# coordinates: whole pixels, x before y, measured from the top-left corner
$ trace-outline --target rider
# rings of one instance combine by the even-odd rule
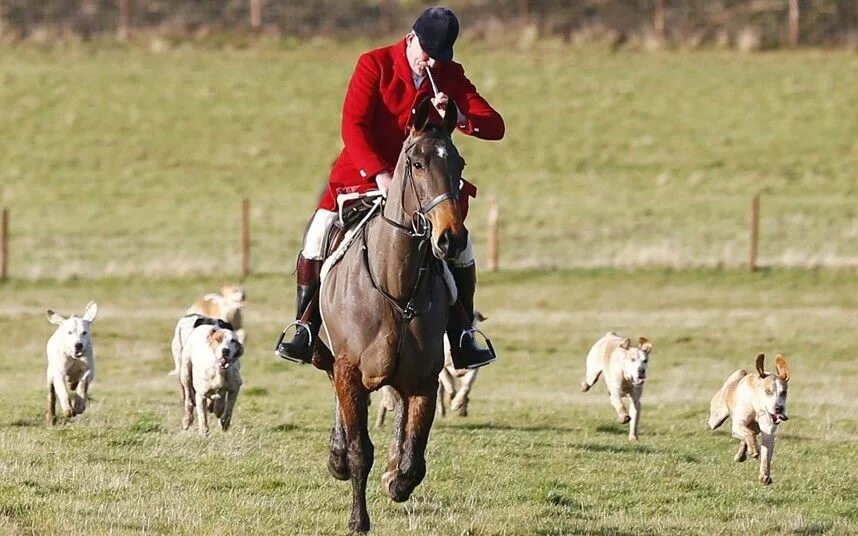
[[[309,363],[312,356],[312,342],[318,334],[321,322],[318,307],[308,311],[319,288],[319,278],[328,232],[336,219],[336,199],[339,194],[368,191],[377,188],[386,194],[403,143],[407,137],[412,110],[424,98],[431,97],[436,122],[444,116],[447,103],[452,99],[458,108],[457,131],[485,140],[500,140],[504,134],[504,121],[468,80],[461,65],[453,61],[453,47],[459,31],[459,23],[453,12],[440,6],[424,10],[404,38],[396,43],[361,55],[349,83],[344,102],[341,127],[344,146],[331,171],[329,181],[305,235],[303,249],[297,260],[297,327],[292,341],[282,341],[274,352],[282,358]],[[470,237],[467,246],[459,256],[448,263],[458,289],[459,302],[451,309],[447,329],[454,365],[458,368],[475,368],[493,361],[492,353],[476,345],[470,331],[474,317],[473,299],[476,281],[476,269]],[[468,196],[476,197],[476,187],[465,182],[459,199],[463,219],[467,213]]]

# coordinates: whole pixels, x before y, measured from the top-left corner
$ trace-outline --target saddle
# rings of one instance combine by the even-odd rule
[[[330,229],[326,238],[325,256],[326,260],[340,245],[347,231],[357,226],[375,206],[377,199],[381,196],[381,192],[377,190],[372,190],[367,192],[358,192],[339,195],[337,199],[338,217]],[[377,216],[380,212],[379,210],[373,217]]]

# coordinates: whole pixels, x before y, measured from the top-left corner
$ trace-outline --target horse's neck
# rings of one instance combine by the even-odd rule
[[[422,252],[418,247],[419,242],[411,237],[403,230],[398,228],[381,218],[376,218],[371,221],[366,230],[368,261],[375,282],[394,298],[403,299],[411,292],[418,270],[424,259]]]

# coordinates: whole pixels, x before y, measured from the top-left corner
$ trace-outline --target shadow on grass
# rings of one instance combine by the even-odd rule
[[[294,424],[288,423],[284,423],[270,428],[271,431],[274,432],[282,433],[300,430],[300,427]]]
[[[589,452],[628,453],[645,453],[650,454],[656,452],[651,448],[647,446],[637,444],[617,445],[589,444],[579,444],[571,444],[571,448]]]
[[[459,424],[457,423],[449,428],[469,430],[488,430],[509,431],[532,432],[563,432],[574,433],[579,431],[578,429],[560,426],[536,425],[515,426],[502,424],[486,423],[465,423]]]
[[[13,427],[35,427],[43,425],[44,421],[41,419],[18,419],[8,424]]]

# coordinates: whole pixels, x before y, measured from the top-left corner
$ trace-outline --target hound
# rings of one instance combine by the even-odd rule
[[[187,309],[186,315],[196,314],[210,318],[220,319],[231,324],[242,345],[245,345],[245,332],[243,326],[242,310],[246,300],[246,294],[243,286],[234,284],[227,284],[222,287],[221,294],[206,294]]]
[[[773,454],[775,434],[780,423],[787,420],[786,409],[786,402],[790,370],[783,356],[779,354],[776,357],[776,375],[765,371],[764,366],[765,355],[761,353],[756,356],[756,374],[750,374],[741,369],[732,373],[712,399],[710,405],[709,428],[713,430],[719,427],[727,418],[732,416],[732,436],[740,441],[733,461],[740,462],[746,461],[748,452],[752,458],[761,458],[758,479],[764,486],[772,483],[770,471]],[[758,434],[762,434],[762,453],[758,452],[757,439]]]
[[[196,327],[188,337],[183,348],[179,374],[180,388],[184,409],[182,424],[183,429],[187,430],[193,422],[194,418],[193,412],[196,407],[199,433],[204,437],[208,434],[208,413],[214,413],[219,420],[223,431],[227,431],[230,425],[233,411],[242,382],[239,359],[242,355],[244,350],[235,333],[231,330],[207,324],[203,324]]]
[[[48,390],[45,419],[47,425],[53,425],[57,421],[55,412],[57,399],[65,416],[69,418],[81,414],[85,411],[89,386],[95,378],[94,357],[90,327],[97,314],[97,303],[89,302],[82,317],[74,316],[65,318],[49,309],[45,312],[48,320],[57,327],[46,343],[47,365],[46,377]],[[73,402],[69,396],[70,390],[74,392]]]
[[[168,375],[177,375],[180,369],[182,352],[185,345],[189,337],[195,328],[201,325],[213,325],[220,329],[226,329],[234,331],[233,326],[229,323],[220,319],[214,319],[198,314],[188,314],[179,319],[174,330],[174,334],[171,344],[171,350],[174,363],[174,368]]]
[[[652,346],[648,339],[640,336],[638,348],[630,347],[630,339],[621,337],[613,332],[608,332],[591,347],[587,355],[585,378],[581,385],[581,390],[586,392],[593,386],[603,372],[611,403],[614,408],[621,423],[629,423],[629,440],[636,441],[639,437],[638,429],[641,407],[640,401],[644,384],[647,378],[647,372]],[[621,398],[628,395],[631,403],[628,412]]]

